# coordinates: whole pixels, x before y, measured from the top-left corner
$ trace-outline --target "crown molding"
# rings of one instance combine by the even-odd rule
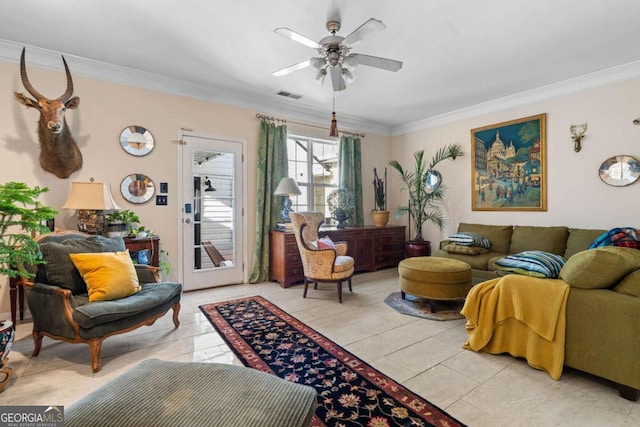
[[[283,116],[287,119],[298,120],[312,125],[327,126],[330,117],[327,111],[295,105],[295,101],[282,102],[250,93],[235,91],[219,86],[201,84],[176,78],[129,68],[67,54],[64,54],[68,62],[72,64],[73,73],[81,76],[176,95],[188,97],[260,112],[269,115]],[[346,114],[339,114],[338,119],[341,129],[373,133],[384,136],[396,136],[477,116],[559,97],[598,87],[634,79],[640,78],[640,60],[629,63],[489,101],[416,121],[392,127]],[[27,45],[29,52],[29,64],[52,70],[61,72],[60,53],[35,46]],[[0,61],[18,63],[23,44],[8,40],[0,39]]]
[[[328,127],[330,116],[329,112],[277,101],[251,93],[244,93],[217,86],[200,84],[176,78],[129,68],[63,53],[74,75],[86,77],[176,95],[188,97],[260,112],[266,114],[284,116],[288,119],[306,122],[310,124]],[[374,133],[385,136],[391,136],[391,127],[345,114],[340,114],[338,118],[340,129]],[[29,65],[62,72],[60,53],[35,46],[27,45],[28,53]],[[22,48],[26,45],[0,38],[0,61],[18,63]]]
[[[640,78],[640,60],[555,83],[471,106],[420,120],[393,127],[391,133],[393,137],[424,129],[434,127],[477,116],[494,112],[522,106],[580,92],[594,88]]]

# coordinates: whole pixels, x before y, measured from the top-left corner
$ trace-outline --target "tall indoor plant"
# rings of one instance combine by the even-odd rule
[[[398,161],[392,159],[389,163],[400,175],[400,180],[404,187],[403,189],[408,191],[409,198],[407,204],[397,207],[397,216],[408,214],[414,226],[414,237],[406,244],[407,256],[430,255],[431,250],[429,241],[425,241],[423,237],[423,227],[425,223],[430,222],[442,228],[446,222],[440,204],[445,192],[443,187],[431,188],[427,185],[427,180],[437,164],[449,158],[454,159],[463,154],[461,144],[451,144],[437,150],[429,165],[424,157],[424,150],[420,150],[414,153],[415,167],[414,171],[405,170]]]
[[[389,212],[386,207],[386,167],[384,174],[384,180],[378,176],[376,168],[373,168],[374,180],[373,179],[374,195],[374,210],[371,212],[373,224],[378,227],[383,227],[387,225],[389,218]]]
[[[28,265],[35,265],[43,263],[38,243],[32,238],[32,233],[44,233],[49,232],[49,228],[45,225],[47,220],[53,219],[58,212],[51,208],[40,204],[37,200],[42,193],[49,191],[47,187],[41,189],[37,186],[31,188],[24,183],[16,182],[9,182],[4,185],[0,184],[0,274],[13,278],[19,277],[32,278],[35,274],[24,267]]]

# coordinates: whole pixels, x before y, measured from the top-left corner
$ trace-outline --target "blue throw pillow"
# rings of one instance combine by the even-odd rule
[[[562,257],[558,255],[541,251],[526,251],[520,253],[504,257],[495,262],[495,268],[502,271],[541,278],[557,278],[566,260]]]
[[[450,235],[448,239],[453,243],[460,245],[467,246],[472,246],[481,247],[489,249],[491,246],[491,242],[487,239],[479,234],[474,232],[461,232]]]

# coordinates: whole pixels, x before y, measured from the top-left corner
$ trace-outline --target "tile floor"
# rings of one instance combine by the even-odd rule
[[[381,271],[356,275],[353,280],[354,294],[344,293],[344,304],[338,304],[334,285],[324,284],[316,291],[310,290],[307,299],[303,299],[301,285],[282,290],[276,283],[231,286],[185,293],[180,314],[181,326],[174,330],[170,315],[159,319],[155,325],[107,339],[102,347],[102,368],[96,375],[91,372],[88,348],[82,344],[71,344],[45,339],[40,356],[30,358],[33,347],[30,321],[18,322],[15,345],[9,356],[15,374],[5,392],[0,394],[0,405],[70,405],[91,391],[149,357],[177,361],[202,361],[240,364],[197,307],[202,304],[252,295],[261,295],[346,348],[378,369],[470,426],[640,426],[640,402],[630,402],[619,397],[617,391],[612,385],[576,371],[566,370],[559,381],[554,381],[545,373],[529,367],[524,361],[507,356],[469,352],[460,348],[466,336],[463,320],[441,322],[401,315],[382,302],[388,294],[397,290],[397,270],[387,269]]]

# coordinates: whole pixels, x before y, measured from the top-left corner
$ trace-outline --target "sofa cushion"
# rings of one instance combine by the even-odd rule
[[[455,253],[469,255],[474,255],[472,256],[488,253],[489,249],[479,246],[474,246],[462,245],[453,243],[449,243],[442,248],[449,253]]]
[[[623,278],[614,289],[616,291],[625,294],[637,297],[640,297],[640,270],[635,270]]]
[[[97,326],[140,314],[151,310],[180,295],[182,288],[180,284],[172,282],[162,282],[156,283],[143,284],[142,288],[139,292],[128,297],[109,301],[90,302],[76,307],[73,311],[72,315],[74,320],[83,328],[93,328]],[[76,302],[80,303],[81,297]]]
[[[109,238],[101,236],[92,236],[85,238],[72,238],[61,241],[63,242],[49,241],[43,241],[39,246],[43,255],[43,259],[46,263],[39,266],[39,270],[37,278],[39,282],[61,287],[67,289],[71,290],[72,294],[82,294],[87,293],[86,285],[68,254],[75,253],[117,252],[126,250],[123,239],[120,237]]]
[[[476,255],[469,255],[454,253],[450,253],[445,250],[440,249],[433,252],[431,256],[440,257],[454,259],[458,260],[463,261],[470,265],[472,269],[486,270],[491,269],[489,263],[491,259],[495,259],[500,258],[505,255],[494,252],[490,252],[482,254]]]
[[[128,250],[121,252],[87,253],[77,254],[69,254],[70,258],[80,273],[88,288],[88,296],[90,302],[110,300],[126,297],[140,291],[141,288],[139,284],[138,277]]]
[[[477,233],[473,232],[461,232],[449,236],[449,240],[457,245],[478,247],[487,248],[487,249],[491,247],[491,242],[486,238]]]
[[[567,260],[560,273],[560,278],[573,287],[585,289],[609,288],[615,285],[629,273],[640,268],[640,250],[630,248],[610,246],[591,249],[577,253]]]
[[[559,255],[542,251],[525,251],[520,253],[501,258],[495,264],[495,268],[498,270],[534,277],[543,278],[557,278],[560,271],[565,262],[564,258]]]
[[[606,232],[606,230],[596,229],[585,229],[569,228],[569,235],[567,241],[566,249],[564,254],[564,258],[568,259],[577,253],[588,249],[592,242],[593,242],[601,235]]]
[[[505,254],[509,253],[513,228],[512,226],[475,224],[463,223],[459,223],[458,232],[474,232],[488,239],[491,243],[491,251]]]
[[[561,256],[565,253],[568,234],[568,228],[563,226],[546,227],[528,226],[514,226],[509,253],[515,254],[527,251],[541,251],[556,254]]]

